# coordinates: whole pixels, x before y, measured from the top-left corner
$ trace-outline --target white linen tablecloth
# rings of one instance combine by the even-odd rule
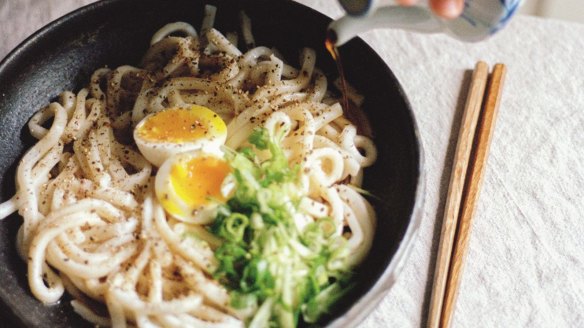
[[[505,29],[488,41],[468,45],[443,35],[426,35],[394,30],[368,32],[362,36],[385,60],[402,84],[412,104],[420,129],[425,152],[427,186],[424,216],[413,250],[397,282],[376,310],[362,323],[361,327],[418,327],[424,324],[427,316],[434,262],[453,155],[468,82],[468,72],[479,59],[493,65],[500,61],[509,67],[482,190],[472,229],[468,255],[452,327],[575,327],[584,325],[584,64],[584,25],[519,16]],[[0,58],[37,29],[54,19],[93,0],[2,0],[0,4]],[[334,0],[301,0],[332,17],[340,17],[341,11]]]

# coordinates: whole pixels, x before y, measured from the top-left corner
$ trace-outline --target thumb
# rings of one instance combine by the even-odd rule
[[[430,0],[429,4],[431,9],[435,13],[439,16],[448,19],[452,19],[458,17],[462,13],[464,6],[464,0]]]

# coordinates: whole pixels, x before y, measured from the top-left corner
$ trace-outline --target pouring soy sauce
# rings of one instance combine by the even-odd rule
[[[426,1],[422,0],[419,5],[406,7],[394,5],[386,5],[387,0],[337,0],[348,14],[332,22],[328,27],[325,43],[326,48],[336,63],[341,84],[342,104],[345,114],[349,120],[356,124],[359,132],[370,136],[371,132],[368,122],[362,112],[352,105],[348,96],[348,85],[338,49],[339,46],[343,45],[359,33],[378,28],[397,28],[426,33],[445,33],[452,37],[465,42],[474,42],[486,39],[504,27],[515,14],[522,0],[465,0],[463,13],[457,18],[446,20],[436,16],[429,8]]]
[[[337,0],[348,14],[330,23],[329,29],[335,32],[337,37],[334,45],[339,46],[350,40],[359,33],[379,28],[396,28],[425,33],[444,33],[456,39],[466,42],[475,42],[484,40],[503,28],[517,12],[522,0],[464,0],[463,13],[455,19],[445,19],[437,16],[430,9],[426,0],[420,0],[418,5],[405,7],[397,5],[392,5],[386,0]]]
[[[336,64],[340,82],[341,100],[341,104],[344,113],[347,119],[356,125],[357,131],[359,134],[372,137],[372,130],[369,122],[367,118],[357,105],[350,101],[349,97],[348,84],[342,62],[340,53],[336,45],[337,41],[337,35],[335,31],[331,29],[328,29],[324,43],[325,47],[335,62]]]
[[[333,30],[329,29],[326,36],[325,43],[325,47],[329,53],[332,57],[336,64],[341,84],[342,102],[342,106],[345,111],[349,111],[349,102],[347,88],[347,84],[343,67],[340,55],[338,49],[335,45],[337,41],[337,33]]]

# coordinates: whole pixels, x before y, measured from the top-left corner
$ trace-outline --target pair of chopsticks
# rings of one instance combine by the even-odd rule
[[[450,326],[462,273],[463,265],[469,238],[471,223],[477,201],[495,122],[501,96],[506,69],[503,64],[496,64],[489,78],[488,65],[481,61],[475,65],[461,123],[451,175],[448,194],[446,202],[435,271],[428,323],[429,328],[446,328]]]

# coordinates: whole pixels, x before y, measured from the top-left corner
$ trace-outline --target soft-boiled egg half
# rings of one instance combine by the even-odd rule
[[[224,122],[218,115],[208,108],[197,105],[190,105],[186,107],[170,108],[147,116],[139,122],[134,131],[134,139],[142,155],[155,166],[159,167],[155,180],[155,191],[157,198],[167,212],[178,220],[199,224],[206,224],[212,222],[216,214],[217,205],[225,201],[229,192],[224,183],[231,170],[230,166],[223,158],[221,147],[225,142],[227,134],[227,128]]]
[[[222,157],[199,150],[177,154],[165,161],[158,171],[155,180],[155,191],[157,198],[168,213],[179,220],[199,224],[207,224],[213,221],[216,214],[217,205],[224,202],[229,197],[230,189],[227,177],[231,171],[231,167]]]
[[[139,122],[134,131],[134,139],[142,155],[155,166],[159,167],[172,155],[193,150],[202,150],[208,153],[220,154],[220,146],[224,144],[227,136],[227,129],[225,123],[218,115],[208,108],[197,105],[192,105],[185,108],[170,108],[147,116]]]

